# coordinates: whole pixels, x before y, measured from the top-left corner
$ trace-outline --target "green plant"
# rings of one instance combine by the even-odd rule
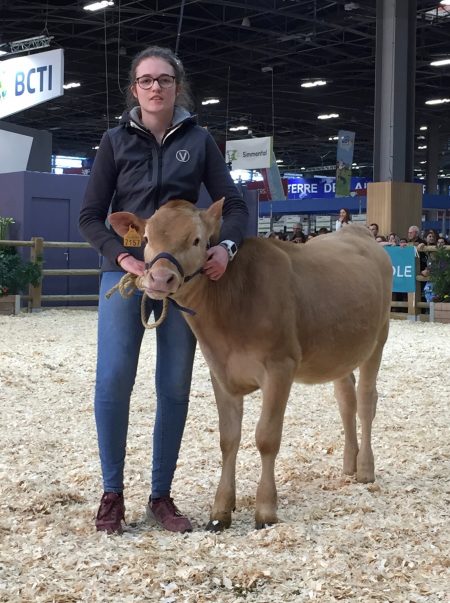
[[[15,247],[9,246],[2,246],[0,249],[0,297],[10,295],[14,295],[23,292],[30,284],[37,286],[41,277],[41,267],[39,263],[27,261],[23,260]]]
[[[450,247],[444,247],[439,249],[431,255],[429,268],[430,272],[429,277],[433,287],[433,301],[450,303]]]
[[[2,217],[0,215],[0,240],[6,240],[8,237],[8,233],[9,227],[10,225],[15,223],[13,219],[12,218]]]

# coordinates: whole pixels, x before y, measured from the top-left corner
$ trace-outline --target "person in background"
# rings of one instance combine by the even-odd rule
[[[399,245],[400,247],[404,247],[408,246],[408,242],[407,238],[403,237],[399,239]]]
[[[400,240],[397,234],[393,232],[388,235],[387,241],[390,246],[397,246],[400,244]]]
[[[447,244],[445,237],[441,236],[437,237],[436,246],[439,248],[446,246]]]
[[[147,219],[162,205],[172,199],[183,199],[196,204],[202,182],[214,201],[224,196],[222,225],[218,244],[207,250],[207,260],[203,268],[205,275],[213,281],[220,279],[235,255],[246,230],[248,210],[231,177],[222,155],[208,131],[197,125],[188,109],[190,104],[183,66],[170,49],[153,46],[136,55],[131,65],[128,97],[130,110],[123,115],[118,126],[109,130],[103,135],[90,176],[79,219],[80,230],[89,243],[103,256],[102,274],[99,298],[97,363],[95,393],[95,414],[103,482],[103,493],[96,518],[96,530],[111,533],[121,533],[125,519],[124,474],[130,398],[135,380],[144,328],[141,321],[141,291],[125,299],[117,292],[108,300],[104,295],[121,280],[125,272],[141,276],[145,269],[143,258],[144,242],[140,240],[130,246],[105,225],[108,212],[127,211]],[[153,436],[153,461],[151,493],[146,509],[148,518],[169,531],[184,532],[193,530],[190,520],[178,510],[171,496],[171,488],[187,414],[196,341],[178,308],[171,304],[166,318],[156,329],[156,413]],[[162,301],[148,300],[147,313],[153,312],[157,321],[162,311]]]
[[[337,221],[336,222],[336,230],[338,230],[341,228],[345,225],[351,223],[351,216],[349,210],[345,208],[341,208],[339,213],[339,217]]]
[[[299,242],[298,239],[300,239],[300,242],[305,242],[306,238],[305,234],[303,232],[303,227],[301,223],[296,223],[293,229],[293,231],[291,236],[288,240],[295,242]]]
[[[420,237],[420,229],[415,225],[411,225],[408,230],[407,237],[408,244],[413,245],[418,245],[424,242]]]
[[[377,243],[384,246],[389,245],[389,243],[386,238],[386,237],[382,235],[378,235],[375,239]]]
[[[368,227],[375,239],[378,236],[379,232],[379,225],[376,223],[371,223]]]

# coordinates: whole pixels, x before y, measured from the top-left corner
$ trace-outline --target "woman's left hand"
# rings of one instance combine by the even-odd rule
[[[212,247],[207,251],[207,260],[203,268],[204,273],[212,280],[217,280],[221,278],[225,271],[229,261],[228,257],[228,253],[226,249],[220,245]]]

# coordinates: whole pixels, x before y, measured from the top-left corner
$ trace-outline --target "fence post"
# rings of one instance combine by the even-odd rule
[[[28,305],[29,311],[40,310],[42,309],[41,303],[42,289],[42,277],[39,283],[35,288],[30,284],[29,291],[29,295],[30,299]],[[30,256],[31,261],[40,263],[42,268],[43,261],[44,239],[41,237],[32,237],[33,245],[31,249]]]
[[[415,280],[415,291],[411,293],[408,293],[408,319],[416,321],[418,316],[421,311],[417,304],[421,299],[421,282],[416,279]],[[415,263],[415,272],[416,278],[420,273],[420,261],[417,253],[416,252]]]

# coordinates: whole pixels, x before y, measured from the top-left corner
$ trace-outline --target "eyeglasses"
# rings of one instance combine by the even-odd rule
[[[165,74],[161,74],[158,78],[154,78],[148,75],[144,75],[140,77],[136,78],[135,83],[137,83],[141,89],[147,90],[151,88],[156,80],[157,84],[163,89],[171,88],[174,84],[176,77],[171,75]]]

